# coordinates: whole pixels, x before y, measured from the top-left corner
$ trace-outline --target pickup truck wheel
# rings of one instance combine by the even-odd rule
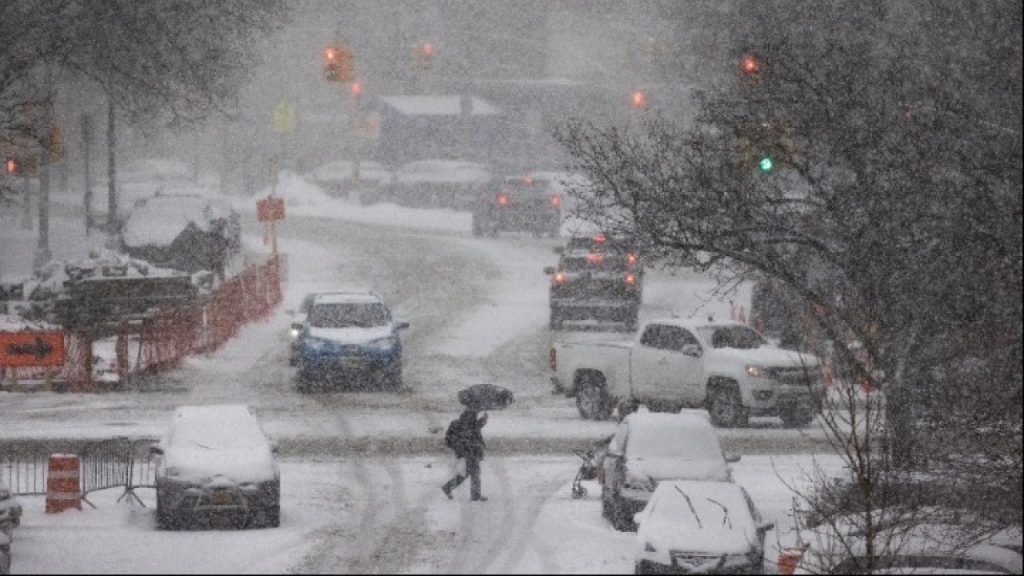
[[[747,425],[747,415],[742,403],[739,391],[732,382],[710,387],[708,394],[707,407],[712,423],[719,427],[737,427]]]
[[[780,411],[779,415],[783,423],[786,428],[801,428],[809,424],[814,419],[814,414],[811,408],[803,403]]]
[[[581,386],[578,390],[576,396],[578,410],[583,417],[587,419],[602,420],[607,419],[610,415],[613,407],[605,389],[599,385],[587,383]]]

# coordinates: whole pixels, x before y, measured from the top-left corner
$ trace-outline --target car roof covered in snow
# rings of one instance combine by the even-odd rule
[[[668,318],[656,318],[647,322],[647,325],[657,324],[675,326],[686,328],[693,330],[704,327],[748,326],[742,322],[730,320],[721,320],[705,318],[680,318],[670,317]]]

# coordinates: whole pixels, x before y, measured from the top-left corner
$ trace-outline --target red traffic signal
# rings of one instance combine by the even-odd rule
[[[636,109],[640,109],[646,107],[647,103],[647,98],[646,93],[640,90],[632,92],[631,99],[631,103],[632,107]]]
[[[752,54],[744,54],[740,60],[740,71],[746,75],[757,75],[761,70],[761,64],[758,58]]]
[[[8,175],[14,174],[17,168],[17,162],[13,159],[7,159],[5,162],[5,170]]]
[[[323,52],[323,71],[325,80],[331,82],[351,82],[355,76],[353,53],[346,47],[338,45],[330,45],[325,48]]]

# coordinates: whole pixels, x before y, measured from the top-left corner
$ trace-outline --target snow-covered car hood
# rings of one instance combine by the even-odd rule
[[[249,482],[261,482],[275,480],[278,468],[270,448],[241,450],[225,449],[207,449],[197,445],[188,449],[184,447],[167,448],[163,457],[163,472],[168,480],[198,484],[204,484],[216,477],[223,477],[238,484]]]
[[[746,349],[728,348],[710,349],[707,354],[715,360],[719,360],[768,367],[797,367],[816,368],[820,363],[819,359],[812,355],[769,346],[764,346],[754,349]]]
[[[365,344],[375,340],[388,337],[393,334],[393,329],[391,325],[366,328],[320,328],[310,327],[308,333],[310,337],[347,345],[358,344]]]
[[[663,517],[655,515],[643,521],[638,536],[640,540],[649,543],[657,550],[666,550],[720,555],[724,554],[735,555],[746,554],[758,545],[756,527],[746,522],[724,521],[721,513],[711,516],[701,513],[702,522],[698,525],[692,518],[680,517]]]
[[[629,473],[642,478],[645,477],[655,481],[683,479],[690,480],[703,480],[730,481],[729,467],[724,461],[718,462],[703,460],[684,459],[673,457],[646,457],[642,458],[633,458],[628,461],[627,468]]]

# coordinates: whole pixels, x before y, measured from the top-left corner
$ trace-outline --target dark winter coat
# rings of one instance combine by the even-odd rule
[[[474,458],[478,460],[483,460],[485,445],[481,431],[486,422],[486,417],[477,418],[477,411],[467,409],[458,417],[458,430],[453,448],[457,457],[464,458]]]

